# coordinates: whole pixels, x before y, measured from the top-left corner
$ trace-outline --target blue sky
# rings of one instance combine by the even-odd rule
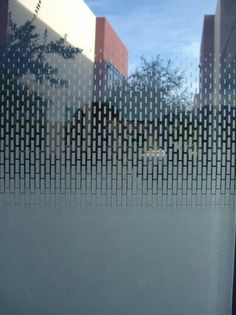
[[[217,0],[128,0],[86,0],[86,2],[92,10],[98,16],[106,16],[114,27],[129,50],[131,69],[136,63],[138,58],[142,55],[150,57],[159,54],[165,58],[169,58],[174,59],[180,56],[185,60],[196,59],[198,58],[204,14],[212,14],[215,10]]]

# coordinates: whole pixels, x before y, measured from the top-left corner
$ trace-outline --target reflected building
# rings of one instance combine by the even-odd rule
[[[87,5],[83,0],[71,0],[67,1],[59,0],[46,1],[41,2],[35,22],[37,32],[43,35],[46,28],[47,29],[49,41],[54,41],[67,35],[67,43],[72,46],[82,48],[82,53],[76,56],[75,60],[66,60],[57,56],[49,55],[48,61],[58,68],[60,76],[69,81],[69,87],[65,89],[60,88],[54,90],[45,83],[43,93],[48,95],[49,103],[53,99],[55,106],[49,106],[57,112],[59,121],[69,120],[77,110],[79,108],[93,101],[103,100],[107,94],[110,87],[119,82],[128,76],[128,51],[120,38],[114,29],[105,17],[97,18]],[[12,19],[18,26],[33,18],[38,1],[24,0],[2,0],[0,6],[0,41],[6,36],[7,26],[7,14],[9,10],[12,15]],[[36,87],[39,91],[42,87],[42,85]]]
[[[47,61],[58,69],[58,76],[68,81],[68,87],[64,88],[60,87],[53,87],[45,82],[35,87],[37,90],[42,91],[47,96],[51,113],[47,114],[50,120],[50,116],[56,117],[56,121],[63,122],[67,117],[69,112],[73,112],[84,104],[92,100],[93,80],[94,55],[95,51],[95,40],[96,18],[92,11],[88,7],[83,0],[72,0],[66,1],[60,0],[54,1],[42,1],[35,22],[37,32],[43,35],[47,28],[48,41],[54,41],[67,35],[66,40],[69,45],[82,49],[82,53],[78,54],[74,60],[70,59],[66,60],[61,56],[50,54],[47,57]],[[27,20],[31,20],[35,13],[36,6],[38,1],[24,0],[8,0],[9,11],[11,12],[13,21],[20,25],[24,24]],[[34,82],[29,86],[31,87],[36,83]]]
[[[0,1],[0,41],[3,41],[5,39],[7,28],[7,14],[8,6],[8,2],[7,0],[4,0]]]
[[[48,54],[46,61],[58,70],[58,77],[68,81],[68,87],[53,86],[46,80],[39,84],[32,75],[20,80],[26,80],[27,94],[38,93],[43,100],[33,101],[33,97],[27,101],[20,101],[20,109],[16,106],[17,100],[11,97],[11,99],[2,98],[1,107],[7,118],[13,111],[17,115],[21,113],[24,129],[23,135],[27,138],[30,129],[34,135],[30,139],[37,139],[37,143],[40,143],[41,151],[45,153],[45,159],[49,162],[48,169],[54,167],[58,161],[61,161],[61,152],[65,146],[70,149],[70,144],[67,138],[76,132],[77,139],[81,128],[88,138],[90,135],[90,122],[89,117],[80,119],[85,113],[89,113],[92,107],[94,113],[95,125],[106,131],[107,126],[103,126],[101,119],[107,119],[107,111],[112,123],[116,116],[116,109],[108,109],[107,104],[98,104],[95,100],[99,97],[105,100],[106,91],[115,84],[128,76],[128,51],[115,31],[106,18],[97,18],[83,0],[53,0],[49,1],[42,1],[35,20],[36,32],[42,35],[40,41],[43,38],[44,33],[47,28],[48,41],[55,41],[67,35],[66,42],[70,45],[84,50],[73,59],[66,60],[58,55]],[[38,0],[3,0],[0,5],[2,19],[0,21],[2,41],[7,34],[7,14],[11,11],[12,20],[19,26],[34,18]],[[15,126],[6,123],[10,130],[14,131]],[[99,131],[95,136],[95,141],[100,137]],[[20,136],[16,134],[16,144]],[[20,128],[19,122],[17,121],[16,128]],[[8,129],[2,124],[2,130]],[[24,66],[30,67],[32,62]],[[23,160],[29,160],[27,155]],[[80,147],[80,140],[76,145]],[[96,94],[97,90],[102,93]],[[18,147],[14,150],[19,151]]]
[[[201,43],[200,58],[200,97],[198,101],[203,105],[208,105],[212,102],[213,92],[213,79],[214,57],[214,31],[215,15],[206,15],[204,18],[204,23]]]
[[[206,105],[211,104],[215,107],[219,107],[219,105],[235,105],[235,89],[236,87],[235,78],[236,40],[236,2],[233,0],[218,0],[215,15],[205,15],[201,46],[200,69],[200,94],[201,104]]]
[[[100,100],[102,101],[109,96],[109,90],[116,84],[120,84],[123,80],[127,78],[128,74],[128,51],[124,44],[107,19],[103,17],[98,17],[96,20],[96,34],[95,57],[94,84],[94,100],[96,101]]]

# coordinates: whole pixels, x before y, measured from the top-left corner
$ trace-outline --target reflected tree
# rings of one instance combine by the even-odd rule
[[[127,79],[120,82],[113,87],[110,92],[110,102],[119,108],[122,117],[121,122],[126,121],[121,128],[134,130],[130,134],[133,138],[132,143],[137,142],[143,152],[158,150],[163,147],[164,138],[167,142],[167,137],[174,135],[174,130],[177,130],[177,137],[174,141],[178,141],[181,137],[183,132],[183,126],[179,115],[187,115],[185,112],[192,108],[193,104],[185,84],[186,78],[184,72],[177,68],[171,60],[164,60],[159,54],[154,58],[148,59],[142,56],[136,68],[133,72]],[[138,135],[134,138],[133,134]],[[168,123],[163,122],[168,121]]]

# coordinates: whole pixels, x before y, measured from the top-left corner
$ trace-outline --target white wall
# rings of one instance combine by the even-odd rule
[[[91,101],[93,96],[94,59],[96,21],[96,17],[82,0],[43,0],[36,20],[37,32],[43,34],[46,28],[48,31],[49,40],[55,40],[67,34],[67,42],[73,46],[83,49],[83,53],[76,56],[75,60],[65,60],[61,57],[52,55],[48,56],[48,61],[59,70],[59,77],[69,81],[69,88],[59,88],[61,87],[52,88],[45,83],[43,88],[32,83],[31,88],[43,90],[50,102],[50,109],[47,116],[50,121],[59,122],[63,122],[67,119],[65,113],[67,107],[71,108],[71,113],[75,113],[77,109]],[[9,0],[9,9],[12,13],[13,20],[20,25],[31,19],[35,11],[37,0]]]
[[[68,34],[67,38],[69,43],[74,46],[82,48],[85,55],[92,61],[94,61],[95,43],[95,39],[96,17],[88,7],[83,0],[42,0],[41,6],[38,14],[38,18],[49,27],[54,31],[61,36]],[[17,20],[18,14],[14,9],[14,3],[17,2],[27,9],[29,12],[34,13],[38,0],[10,0],[10,9],[12,9],[13,15]],[[22,22],[24,22],[22,18]]]

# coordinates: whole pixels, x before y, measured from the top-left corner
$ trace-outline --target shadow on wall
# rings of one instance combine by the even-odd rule
[[[63,79],[67,80],[69,84],[68,87],[52,87],[46,84],[38,85],[33,80],[30,86],[31,90],[42,92],[49,105],[47,116],[48,120],[55,120],[58,122],[62,122],[66,120],[69,112],[73,115],[76,110],[92,100],[93,94],[93,87],[94,65],[93,61],[88,58],[82,53],[76,56],[74,60],[66,60],[61,57],[50,54],[47,61],[59,70],[59,76]],[[18,13],[13,15],[14,22],[19,25],[32,18],[32,13],[18,2],[14,0],[14,12]],[[43,35],[46,28],[47,30],[49,41],[55,41],[62,37],[53,30],[38,17],[36,21],[36,31]],[[83,46],[78,48],[83,49]]]

